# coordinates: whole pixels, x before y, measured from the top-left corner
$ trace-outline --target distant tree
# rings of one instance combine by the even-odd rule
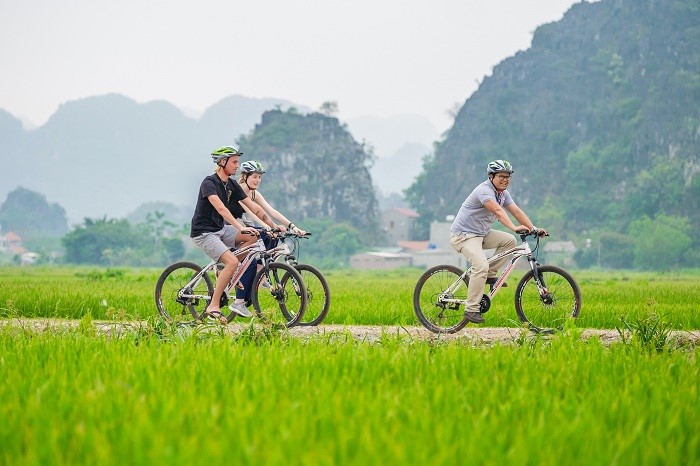
[[[603,232],[599,238],[600,246],[599,253],[600,255],[599,260],[602,267],[618,269],[628,269],[633,267],[635,242],[632,238],[622,234],[611,232]]]
[[[0,208],[0,225],[3,231],[13,231],[25,240],[37,237],[60,237],[68,232],[68,224],[65,211],[61,206],[55,203],[48,204],[45,195],[20,187],[7,194],[7,198]]]
[[[634,177],[633,188],[627,198],[630,213],[635,217],[641,217],[642,215],[653,216],[657,213],[674,213],[683,207],[681,201],[685,187],[685,171],[683,163],[676,159],[661,159],[650,170],[642,170]]]
[[[185,254],[185,248],[183,242],[180,238],[164,238],[162,241],[162,246],[164,255],[167,262],[173,262],[182,258]]]
[[[346,223],[338,223],[327,229],[322,235],[321,239],[327,254],[337,257],[347,257],[359,251],[363,246],[361,233],[357,229]]]
[[[322,240],[323,235],[325,231],[335,224],[333,218],[305,218],[303,222],[299,222],[300,227],[312,234],[299,242],[299,251],[294,251],[298,258],[303,262],[308,261],[310,257],[319,258],[329,255]]]
[[[682,263],[683,255],[690,251],[692,243],[690,236],[690,224],[687,218],[660,215],[653,219],[645,216],[632,222],[629,228],[629,236],[635,239],[634,254],[634,267],[648,270],[653,269],[670,270],[677,267]]]
[[[579,268],[589,268],[595,266],[597,263],[597,248],[590,248],[580,248],[576,250],[573,257],[576,264]]]
[[[154,266],[164,266],[183,257],[185,253],[183,239],[188,236],[188,230],[184,226],[180,226],[169,220],[168,216],[160,210],[147,212],[143,222],[133,225],[133,229],[142,240],[142,247],[127,254],[123,251],[118,255],[116,260],[131,265]]]
[[[454,102],[451,107],[446,110],[445,113],[449,116],[451,120],[455,121],[464,103],[460,102]]]
[[[561,200],[556,198],[555,196],[546,196],[542,203],[534,209],[534,213],[530,218],[537,225],[541,225],[552,233],[556,233],[557,236],[564,236],[567,232],[565,226],[566,222],[565,211],[565,207],[560,204]]]
[[[163,239],[176,235],[178,229],[176,224],[167,219],[164,212],[159,211],[147,213],[145,222],[139,225],[147,235],[153,240],[154,246],[157,250],[160,246]]]
[[[337,117],[338,111],[339,113],[338,103],[334,101],[325,101],[321,106],[318,112],[327,117]]]
[[[142,246],[144,240],[142,236],[134,232],[131,225],[124,219],[104,219],[94,219],[86,218],[83,224],[76,227],[62,238],[62,242],[65,249],[65,261],[69,263],[84,264],[99,264],[114,265],[120,251],[127,249],[137,249]]]

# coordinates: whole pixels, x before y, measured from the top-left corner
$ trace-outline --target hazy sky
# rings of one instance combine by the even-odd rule
[[[428,116],[441,132],[449,128],[448,109],[464,102],[499,61],[529,47],[536,26],[558,20],[576,0],[216,0],[183,1],[179,0],[0,0],[0,108],[41,126],[62,102],[116,91],[140,102],[161,99],[198,113],[226,96],[237,94],[253,97],[276,97],[317,108],[325,101],[337,101],[342,120],[367,115],[386,117],[407,112]]]

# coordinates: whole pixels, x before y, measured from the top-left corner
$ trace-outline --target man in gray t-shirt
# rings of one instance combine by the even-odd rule
[[[537,229],[524,212],[516,205],[507,189],[513,172],[511,164],[504,160],[493,160],[487,167],[487,180],[477,186],[465,200],[457,214],[450,229],[451,235],[450,242],[453,248],[464,255],[471,263],[466,309],[467,319],[474,323],[483,323],[484,319],[480,312],[480,303],[486,283],[494,284],[499,268],[508,260],[508,256],[489,264],[483,249],[495,249],[497,254],[516,246],[515,237],[509,233],[491,229],[494,222],[498,221],[517,233],[531,231]],[[507,214],[511,213],[520,224],[516,226]],[[546,230],[540,229],[540,236],[547,235]]]

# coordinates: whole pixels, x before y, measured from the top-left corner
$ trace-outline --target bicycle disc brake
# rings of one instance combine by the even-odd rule
[[[455,296],[451,293],[441,293],[437,298],[435,305],[440,308],[445,309],[455,310],[459,309],[460,303],[454,302],[450,302],[447,300],[453,300]]]
[[[186,297],[182,295],[192,295],[193,292],[191,288],[187,287],[182,289],[178,292],[178,294],[176,300],[176,302],[183,305],[187,305],[191,303],[192,299],[193,298]]]

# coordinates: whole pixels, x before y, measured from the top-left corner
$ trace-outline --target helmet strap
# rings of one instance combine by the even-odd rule
[[[217,166],[218,166],[223,170],[227,177],[230,177],[231,175],[231,174],[226,167],[228,161],[230,157],[228,157],[224,159],[226,160],[222,166],[219,161],[217,164]]]
[[[493,175],[489,175],[489,179],[492,185],[492,186],[497,193],[503,191],[501,191],[497,188],[493,182],[494,178],[495,178],[495,174],[491,174]]]

